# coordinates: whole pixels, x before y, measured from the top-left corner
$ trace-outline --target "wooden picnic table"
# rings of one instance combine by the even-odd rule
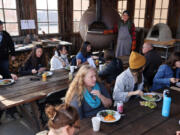
[[[36,76],[28,75],[30,76],[27,76],[19,77],[17,81],[13,84],[5,86],[0,86],[0,110],[6,109],[11,107],[26,103],[32,102],[36,100],[40,99],[44,97],[50,93],[56,92],[62,90],[67,89],[69,84],[68,79],[68,71],[66,70],[56,70],[58,71],[54,71],[53,75],[49,77],[47,77],[47,81],[43,82],[40,76],[40,80],[38,81],[33,81],[29,79]]]
[[[64,69],[59,70],[53,71],[53,75],[49,77],[47,77],[47,81],[43,82],[40,76],[40,80],[33,80],[33,81],[30,79],[36,77],[31,75],[27,76],[19,77],[17,81],[13,84],[5,86],[0,86],[0,110],[4,110],[13,107],[17,107],[18,110],[21,114],[22,115],[28,119],[35,128],[37,130],[43,129],[42,128],[39,109],[37,104],[36,101],[46,97],[48,94],[53,93],[67,89],[69,85],[68,71]],[[30,113],[26,106],[27,104],[29,105],[31,110],[33,114]]]
[[[176,134],[176,131],[180,131],[180,126],[178,123],[180,119],[180,93],[177,91],[171,90],[172,96],[172,100],[170,117],[166,118],[161,115],[162,105],[162,99],[161,101],[157,103],[157,107],[155,109],[151,109],[147,107],[140,106],[139,104],[140,98],[136,98],[132,99],[126,103],[124,105],[124,112],[125,116],[121,118],[118,122],[112,123],[105,123],[101,122],[100,131],[98,132],[93,132],[92,127],[92,123],[90,118],[85,119],[81,120],[81,126],[79,134],[84,135],[142,135],[140,134],[147,135],[171,135]]]

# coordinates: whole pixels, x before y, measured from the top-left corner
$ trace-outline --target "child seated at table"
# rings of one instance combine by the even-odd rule
[[[37,135],[74,135],[78,130],[80,126],[79,117],[77,111],[74,107],[70,106],[67,107],[65,104],[60,104],[62,105],[54,106],[48,106],[45,110],[46,114],[48,117],[49,118],[48,123],[49,131],[43,131],[36,134]]]
[[[54,55],[51,59],[50,63],[51,65],[50,70],[55,70],[69,67],[69,62],[67,56],[67,46],[63,45],[58,45]]]
[[[119,101],[126,102],[127,102],[131,96],[135,95],[139,95],[142,96],[143,94],[142,89],[143,91],[144,78],[142,73],[145,65],[146,61],[145,57],[140,54],[136,52],[132,51],[129,60],[129,68],[127,69],[119,75],[116,79],[115,85],[114,87],[113,98],[115,101],[115,106]]]
[[[40,73],[46,70],[47,64],[47,60],[45,54],[43,50],[43,47],[40,45],[36,45],[33,49],[31,53],[28,57],[26,61],[25,61],[23,65],[20,69],[19,71],[20,75],[30,75]]]
[[[70,85],[65,97],[65,102],[67,105],[71,105],[75,107],[77,109],[81,119],[84,118],[93,116],[97,114],[97,112],[106,108],[108,108],[112,105],[112,101],[108,92],[105,88],[100,82],[97,76],[97,72],[96,69],[88,65],[83,65],[79,70],[75,76],[75,77]]]
[[[160,89],[167,87],[170,87],[171,84],[174,84],[178,82],[180,78],[180,73],[179,75],[180,68],[179,70],[180,66],[180,52],[173,52],[169,58],[168,59],[166,63],[160,66],[153,80],[153,84],[151,90],[155,90]]]
[[[98,72],[99,77],[104,80],[105,80],[105,82],[106,86],[110,88],[111,87],[113,87],[117,76],[123,71],[123,64],[121,60],[117,58],[115,58],[115,54],[114,54],[113,50],[107,49],[109,50],[105,50],[104,57],[106,61],[106,65],[105,66],[102,70]]]

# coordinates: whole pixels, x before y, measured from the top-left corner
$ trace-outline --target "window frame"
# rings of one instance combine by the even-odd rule
[[[166,0],[161,0],[161,4],[160,8],[156,8],[156,4],[157,0],[156,0],[155,5],[154,11],[154,15],[152,19],[152,25],[155,25],[158,23],[155,24],[154,21],[155,20],[157,20],[159,24],[160,22],[161,24],[161,20],[165,20],[167,22],[165,24],[169,23],[168,22],[168,18],[169,6],[170,0],[168,0],[168,4],[167,8],[164,8],[163,7],[163,2]],[[162,11],[165,9],[167,10],[167,14],[166,19],[162,18]],[[160,10],[160,18],[155,18],[156,9]]]
[[[60,29],[59,24],[60,26],[59,22],[60,24],[59,18],[60,20],[59,15],[59,8],[58,4],[59,4],[58,0],[57,1],[57,10],[55,9],[48,9],[48,0],[46,0],[46,3],[47,9],[37,9],[37,4],[35,0],[36,8],[36,19],[37,19],[36,23],[37,29],[36,27],[37,31],[38,36],[39,35],[43,35],[43,33],[39,33],[39,27],[38,24],[40,23],[41,24],[45,23],[43,24],[48,24],[48,33],[44,33],[47,35],[56,35],[60,33]],[[37,12],[39,11],[43,11],[47,12],[47,22],[42,22],[38,22],[38,16]],[[53,22],[49,21],[49,13],[48,15],[49,11],[57,11],[57,18],[58,16],[57,22]],[[57,23],[58,28],[58,32],[56,33],[50,33],[49,31],[50,27],[49,23],[50,25],[52,23]]]
[[[73,28],[72,26],[73,30],[72,28],[73,33],[77,34],[81,31],[74,31],[74,22],[79,22],[80,24],[80,21],[74,21],[74,11],[80,11],[81,13],[81,18],[83,14],[82,12],[84,12],[89,8],[85,9],[84,11],[82,8],[82,1],[84,0],[80,0],[81,2],[81,9],[79,10],[80,9],[76,10],[78,9],[74,10],[74,0],[73,1],[73,5],[72,8],[73,6],[72,11],[72,24]],[[89,1],[89,6],[88,7],[90,6],[90,0]]]
[[[122,15],[123,11],[126,10],[127,10],[127,9],[128,0],[119,0],[117,2],[117,8],[119,15]],[[119,1],[122,1],[122,3],[125,1],[126,1],[126,8],[124,10],[123,7],[123,3],[121,8],[120,8],[122,12],[122,13],[120,12],[119,7]]]
[[[18,5],[17,0],[15,0],[16,4],[16,8],[5,8],[4,5],[4,1],[6,0],[2,0],[2,7],[0,9],[1,9],[3,13],[2,14],[4,20],[2,20],[4,24],[3,25],[3,29],[9,33],[12,37],[16,37],[20,36],[20,23],[19,19],[18,8],[17,9]],[[17,22],[7,22],[6,19],[5,14],[5,10],[9,10],[14,11],[16,12]],[[18,29],[17,33],[19,34],[16,35],[12,35],[11,32],[7,31],[7,27],[6,24],[17,24],[17,29]]]
[[[146,7],[142,8],[141,7],[142,0],[138,0],[140,1],[140,4],[138,8],[136,8],[136,0],[135,0],[134,13],[134,17],[133,18],[135,27],[138,28],[144,28],[145,27],[145,23],[146,19],[145,20],[146,14],[146,8],[147,0],[145,0],[145,6]],[[140,15],[141,10],[144,10],[144,18],[139,17],[141,16]],[[143,19],[144,21],[143,27],[141,27],[139,26],[140,22],[140,20],[142,20]],[[138,17],[136,18],[135,15],[137,9],[138,11]],[[137,18],[138,22],[138,26],[136,26],[135,21]]]

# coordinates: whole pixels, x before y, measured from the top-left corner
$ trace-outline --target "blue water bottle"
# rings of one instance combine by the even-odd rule
[[[171,101],[170,92],[166,90],[164,93],[163,103],[162,112],[162,116],[167,117],[169,117],[170,111]]]

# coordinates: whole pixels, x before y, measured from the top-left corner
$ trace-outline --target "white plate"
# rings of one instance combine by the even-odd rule
[[[153,100],[154,99],[150,100],[146,99],[145,97],[141,96],[142,99],[148,101],[159,101],[163,98],[161,96],[155,93],[144,93],[144,95],[157,95],[159,97],[157,99]]]
[[[46,71],[42,73],[46,73],[47,75],[48,76],[52,76],[53,74],[53,72],[51,71]]]
[[[97,114],[97,117],[100,117],[102,122],[108,123],[112,123],[118,121],[121,117],[121,113],[120,115],[117,111],[111,110],[101,110],[103,111],[99,111]],[[109,111],[113,111],[114,115],[113,115],[115,119],[116,120],[111,121],[107,121],[103,119],[105,118],[99,114],[102,112],[108,112]]]
[[[15,82],[13,79],[3,79],[4,80],[0,80],[0,85],[9,85]],[[3,83],[7,80],[9,82],[7,83]]]
[[[42,76],[43,73],[46,73],[48,78],[48,76],[51,76],[53,75],[53,72],[51,71],[45,71],[41,73],[36,74],[38,75],[36,76]]]

